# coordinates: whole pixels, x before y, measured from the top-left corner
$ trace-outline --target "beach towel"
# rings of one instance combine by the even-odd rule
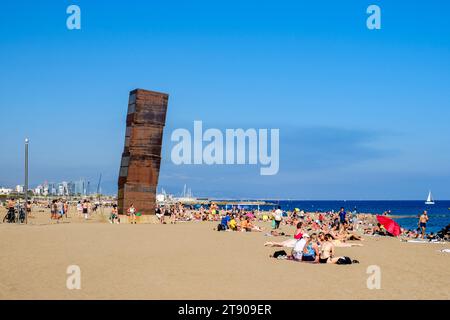
[[[439,244],[443,244],[446,242],[438,241],[431,241],[424,239],[416,239],[412,240],[407,240],[408,243],[426,243]]]

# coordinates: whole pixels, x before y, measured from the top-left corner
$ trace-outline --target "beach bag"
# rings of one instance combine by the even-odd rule
[[[340,257],[336,263],[336,264],[341,265],[352,264],[352,260],[348,257],[346,256],[342,256],[344,257]]]
[[[280,251],[276,251],[273,255],[274,258],[278,258],[283,256],[287,256],[287,254],[285,250],[278,250]]]
[[[218,224],[217,229],[217,231],[220,231],[225,230],[224,225],[220,224]]]
[[[272,221],[271,225],[274,230],[276,228],[276,224],[275,220],[272,220]]]

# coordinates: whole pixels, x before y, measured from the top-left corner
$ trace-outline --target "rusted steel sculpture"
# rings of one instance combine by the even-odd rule
[[[146,216],[155,214],[156,192],[160,167],[163,130],[165,124],[168,98],[168,94],[140,89],[131,90],[129,97],[128,110],[126,122],[125,144],[121,162],[118,183],[118,214],[125,214],[132,203],[137,211]]]

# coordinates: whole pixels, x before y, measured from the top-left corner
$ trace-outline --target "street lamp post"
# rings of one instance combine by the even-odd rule
[[[25,204],[24,208],[25,212],[25,222],[27,225],[28,221],[28,214],[27,210],[28,198],[28,152],[29,140],[27,137],[25,140],[25,187]]]

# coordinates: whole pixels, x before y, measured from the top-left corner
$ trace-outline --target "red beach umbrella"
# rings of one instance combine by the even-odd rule
[[[392,219],[385,216],[376,215],[378,216],[376,217],[379,223],[383,225],[386,230],[387,231],[392,234],[392,235],[397,236],[401,234],[401,229],[399,225],[393,220]]]

